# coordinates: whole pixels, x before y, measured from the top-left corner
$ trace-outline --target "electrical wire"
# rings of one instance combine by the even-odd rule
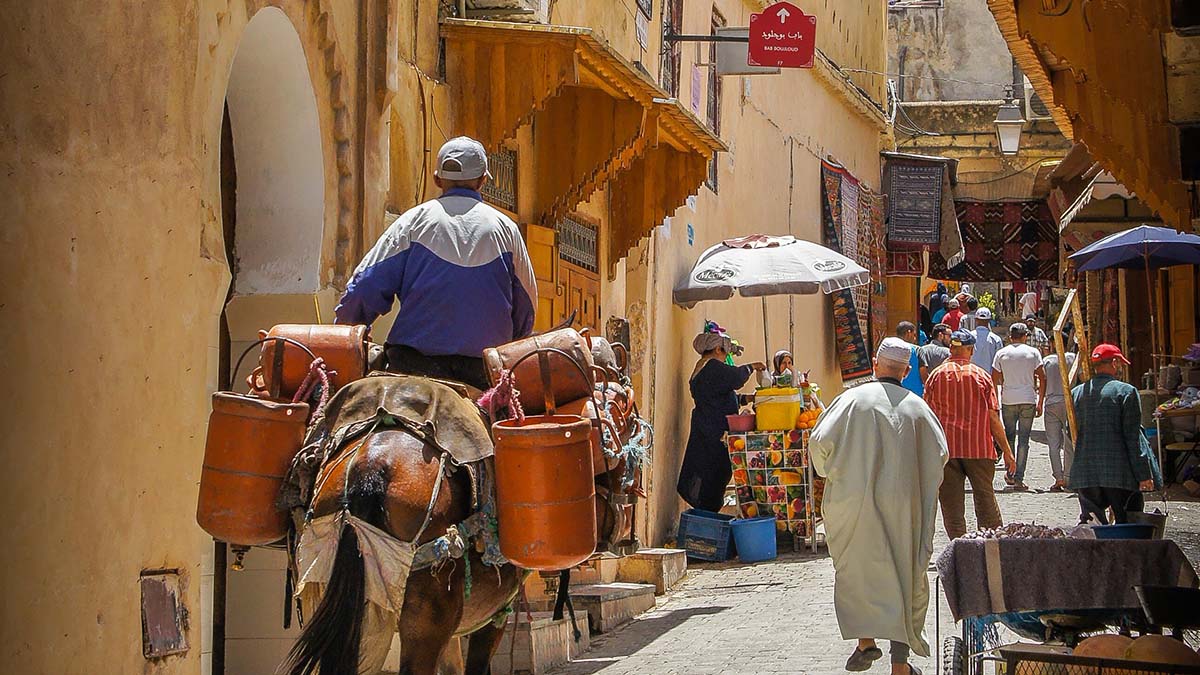
[[[1042,164],[1043,159],[1038,159],[1019,170],[1000,176],[985,180],[977,181],[969,181],[959,180],[957,184],[964,185],[975,185],[992,183],[1007,179],[1021,174],[1038,165]]]
[[[848,72],[878,75],[889,77],[894,77],[920,79],[934,81],[939,81],[997,87],[1002,89],[1015,87],[1012,82],[1002,83],[966,80],[955,78],[941,77],[922,75],[894,73],[864,69],[848,68],[841,68],[841,71]]]

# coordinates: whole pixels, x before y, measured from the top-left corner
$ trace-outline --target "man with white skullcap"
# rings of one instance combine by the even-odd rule
[[[466,136],[448,140],[438,152],[434,183],[444,192],[439,198],[415,206],[396,219],[357,267],[335,312],[337,324],[368,324],[390,311],[395,298],[401,303],[387,340],[388,370],[464,382],[482,390],[489,386],[482,356],[485,349],[530,335],[537,305],[536,281],[527,250],[516,223],[484,202],[480,190],[490,176],[486,151],[479,142]]]
[[[910,649],[923,657],[931,654],[923,631],[929,596],[927,567],[932,554],[938,492],[948,454],[947,442],[940,423],[923,399],[900,385],[909,368],[912,345],[897,337],[884,338],[875,357],[876,381],[850,389],[836,398],[822,415],[808,442],[814,469],[827,478],[822,508],[828,545],[835,568],[834,606],[843,638],[859,641],[845,666],[848,671],[866,671],[883,653],[874,640],[889,639],[892,675],[920,674],[919,670],[907,662]]]

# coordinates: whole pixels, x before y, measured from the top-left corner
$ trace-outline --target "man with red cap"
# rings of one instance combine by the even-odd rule
[[[1116,523],[1128,522],[1128,511],[1142,511],[1144,504],[1141,492],[1153,490],[1161,482],[1153,455],[1141,428],[1141,408],[1138,392],[1135,387],[1118,379],[1121,369],[1130,363],[1116,345],[1103,343],[1094,347],[1090,355],[1095,375],[1091,379],[1075,387],[1071,392],[1076,413],[1078,435],[1075,458],[1070,470],[1068,487],[1078,493],[1081,509],[1081,522],[1087,522],[1094,514],[1101,523],[1108,523],[1104,510],[1111,508]]]

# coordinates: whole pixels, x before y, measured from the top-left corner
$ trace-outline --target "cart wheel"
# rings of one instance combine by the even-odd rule
[[[942,646],[942,667],[941,672],[945,675],[964,675],[967,671],[967,656],[965,647],[961,638],[956,636],[945,637]]]

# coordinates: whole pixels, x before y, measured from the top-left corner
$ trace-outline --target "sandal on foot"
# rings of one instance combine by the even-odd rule
[[[846,671],[857,672],[866,671],[870,669],[873,661],[882,658],[883,654],[882,650],[877,647],[872,647],[862,650],[856,647],[854,651],[848,659],[845,665]]]

